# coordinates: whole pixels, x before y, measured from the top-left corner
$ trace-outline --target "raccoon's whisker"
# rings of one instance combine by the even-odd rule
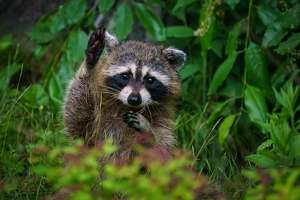
[[[145,105],[147,109],[150,116],[150,123],[152,123],[152,115],[148,105]]]
[[[144,105],[141,110],[138,111],[139,114],[142,114],[145,110],[146,109]]]
[[[118,100],[115,99],[111,101],[108,101],[108,103],[111,103],[109,105],[105,106],[104,110],[105,109],[106,109],[112,105]]]
[[[164,117],[164,116],[161,112],[159,108],[154,104],[150,104],[153,109],[155,112],[155,113],[159,114],[163,119]]]
[[[121,88],[120,87],[116,87],[119,89],[113,88],[105,85],[101,85],[99,86],[107,89],[112,90],[116,92],[120,92]]]
[[[159,102],[153,101],[153,104],[150,104],[154,107],[155,107],[162,117],[165,118],[166,117],[161,111],[161,110],[158,105],[162,105],[158,103]],[[165,107],[165,106],[164,105],[164,107]]]

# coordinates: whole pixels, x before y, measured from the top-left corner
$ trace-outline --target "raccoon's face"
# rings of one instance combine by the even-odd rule
[[[106,33],[106,39],[105,37],[107,57],[109,61],[106,69],[104,69],[104,73],[106,76],[105,82],[106,88],[112,92],[114,97],[119,100],[125,105],[133,107],[141,107],[155,103],[161,103],[167,100],[172,94],[178,91],[174,91],[179,87],[178,71],[183,65],[185,58],[185,54],[181,51],[174,48],[163,49],[163,47],[145,43],[130,41],[120,45],[119,44],[116,38]]]

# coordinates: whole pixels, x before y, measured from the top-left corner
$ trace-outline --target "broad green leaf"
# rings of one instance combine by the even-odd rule
[[[280,43],[277,49],[275,49],[276,52],[282,55],[284,55],[289,52],[293,49],[297,47],[300,43],[300,33],[295,33],[285,41]]]
[[[74,76],[75,73],[74,64],[69,60],[67,54],[69,53],[64,53],[60,61],[59,68],[58,76],[61,81],[62,88],[67,88],[67,86],[69,82]]]
[[[272,90],[271,87],[271,83],[267,67],[267,62],[265,56],[260,47],[256,44],[251,42],[245,54],[245,63],[247,70],[247,83],[256,87],[260,88],[265,94],[270,95]]]
[[[28,34],[28,35],[33,42],[40,44],[48,43],[49,42],[54,38],[54,34],[51,31],[51,25],[47,22],[38,22],[30,31]]]
[[[226,44],[226,40],[222,39],[216,39],[212,41],[211,49],[218,57],[223,58],[223,51],[222,51],[224,47]]]
[[[275,94],[276,100],[282,105],[287,108],[288,108],[288,103],[287,94],[282,90],[281,90],[282,92],[281,93],[282,95],[279,94],[275,88],[273,88],[273,90]]]
[[[182,6],[181,8],[175,10],[171,10],[168,12],[177,18],[183,21],[185,25],[186,23],[186,15],[185,10]]]
[[[259,150],[257,151],[263,150],[269,147],[271,147],[272,143],[273,145],[273,141],[274,140],[270,139],[264,142],[259,146],[257,150]]]
[[[206,15],[208,7],[207,9],[207,6],[208,4],[202,7],[200,15],[199,24],[200,29],[206,29],[202,31],[205,31],[204,35],[200,36],[201,54],[205,57],[207,53],[207,51],[211,49],[212,41],[214,37],[215,32],[215,28],[216,18],[213,12],[208,21],[206,18],[208,17]],[[202,24],[206,24],[204,23],[207,23],[204,28],[202,25]],[[207,22],[211,22],[209,23]]]
[[[230,130],[230,128],[233,124],[235,117],[235,115],[231,115],[227,117],[226,117],[222,123],[221,124],[219,128],[219,136],[218,140],[220,145],[222,145],[224,141],[228,135]]]
[[[268,157],[261,154],[253,154],[251,155],[250,155],[246,157],[245,158],[245,159],[254,163],[258,166],[261,167],[265,167],[263,168],[268,167],[266,168],[278,167],[277,163],[272,159]]]
[[[280,13],[280,11],[272,7],[268,6],[268,7],[266,6],[262,7],[256,6],[258,14],[259,17],[265,26],[267,27],[273,23],[273,22]]]
[[[155,40],[160,41],[164,41],[166,38],[166,31],[164,26],[161,20],[155,15],[153,11],[143,4],[139,3],[134,3],[134,4],[138,18],[140,19],[143,25],[152,36]]]
[[[160,6],[164,7],[165,6],[165,2],[161,0],[143,0],[144,2],[154,6]]]
[[[180,79],[183,80],[187,78],[192,76],[199,71],[200,71],[200,69],[198,65],[194,64],[189,64],[185,66],[184,67],[184,68],[180,70],[179,75],[180,73]]]
[[[35,48],[35,52],[34,52],[35,54],[35,58],[36,56],[37,60],[40,60],[47,50],[49,46],[50,45],[41,45],[37,44]]]
[[[0,40],[0,51],[1,51],[12,45],[12,34],[7,35],[3,36]]]
[[[285,151],[286,149],[284,137],[282,137],[280,128],[275,125],[274,122],[271,121],[270,123],[271,127],[271,137],[274,142],[274,143],[276,146],[281,152],[281,153],[285,154],[286,153]]]
[[[124,2],[118,7],[114,19],[113,29],[118,39],[122,40],[126,38],[129,33],[131,32],[133,23],[133,15],[129,6]]]
[[[275,22],[273,24],[268,27],[264,35],[262,43],[262,47],[269,47],[278,45],[283,38],[288,34],[288,31],[284,28],[279,23]]]
[[[68,50],[72,56],[72,58],[71,56],[73,62],[78,62],[78,61],[83,59],[84,57],[84,52],[86,48],[88,40],[88,37],[85,32],[84,32],[80,29],[78,29],[78,30],[72,33],[68,42],[67,46]]]
[[[115,4],[115,0],[98,0],[98,7],[101,13],[104,13],[110,10],[111,7]]]
[[[190,37],[194,37],[194,29],[193,29],[189,27],[183,26],[172,26],[170,27],[166,27],[166,31],[167,37],[183,38]]]
[[[186,6],[194,2],[198,1],[200,0],[178,0],[175,6],[174,7],[173,11],[177,10],[177,9],[182,7],[185,6]]]
[[[66,27],[67,23],[67,19],[66,10],[67,6],[65,6],[61,5],[58,10],[56,14],[50,17],[51,25],[51,31],[52,33],[56,33],[62,30]]]
[[[254,122],[260,129],[263,133],[266,133],[266,130],[262,128],[259,124],[255,123],[257,121],[265,123],[266,121],[266,114],[268,111],[266,102],[262,93],[260,89],[253,86],[247,84],[246,87],[245,94],[245,98],[244,98],[246,109],[248,110],[249,116],[252,122]]]
[[[238,44],[238,36],[240,35],[241,31],[241,24],[242,23],[238,22],[234,25],[233,31],[232,29],[229,33],[229,35],[227,40],[227,44],[225,50],[225,54],[228,55],[232,54],[233,52],[237,50]]]
[[[71,25],[71,24],[75,24],[80,20],[82,19],[85,14],[87,5],[87,2],[84,0],[73,0],[67,5],[66,10],[66,15],[67,23]]]
[[[287,28],[293,29],[297,28],[298,25],[300,25],[300,4],[296,4],[295,6],[281,14],[275,19],[274,23],[279,23],[282,27]]]
[[[207,95],[210,95],[217,91],[218,89],[222,84],[228,75],[232,68],[237,56],[237,53],[232,53],[219,67],[215,73],[210,85],[210,87]]]

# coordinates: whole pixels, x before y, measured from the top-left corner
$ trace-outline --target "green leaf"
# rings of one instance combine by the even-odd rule
[[[49,89],[49,94],[51,101],[51,103],[53,107],[54,113],[58,113],[59,112],[63,102],[63,94],[64,92],[62,86],[58,77],[56,76],[58,75],[53,75],[51,79],[50,78]]]
[[[48,43],[49,42],[54,38],[54,34],[51,31],[51,25],[47,22],[38,22],[30,31],[28,34],[28,35],[33,42],[40,44]]]
[[[222,145],[224,141],[228,135],[229,134],[230,128],[233,124],[235,117],[235,115],[231,115],[227,117],[226,117],[222,123],[221,124],[219,128],[219,140],[218,140],[220,145]]]
[[[56,33],[62,30],[66,27],[67,23],[66,6],[61,5],[58,10],[56,14],[53,16],[49,17],[50,22],[51,20],[50,26],[51,24],[51,31],[52,33]]]
[[[227,41],[223,39],[216,39],[212,41],[212,43],[211,48],[214,53],[220,58],[224,57],[223,56],[223,51],[222,51],[224,47],[225,46]]]
[[[200,71],[200,69],[198,65],[194,64],[189,64],[185,66],[184,67],[184,68],[180,70],[179,75],[180,73],[180,79],[183,80],[187,78],[192,76],[199,71]]]
[[[143,0],[144,2],[154,6],[160,6],[164,7],[165,6],[165,2],[161,0]]]
[[[68,55],[68,52],[64,54],[63,55],[60,61],[59,70],[57,76],[58,74],[59,78],[61,81],[62,88],[67,88],[69,81],[74,77],[75,71],[75,70],[72,63],[68,58],[67,53]]]
[[[78,61],[83,59],[84,57],[84,52],[86,48],[88,40],[88,37],[85,32],[84,32],[80,29],[78,29],[78,30],[72,33],[68,42],[67,47],[68,50],[72,56],[71,57],[73,62],[78,62]]]
[[[111,7],[115,4],[115,0],[98,0],[98,7],[101,13],[104,13],[110,10]]]
[[[206,5],[204,5],[201,10],[199,22],[199,27],[203,29],[203,28],[205,29],[208,27],[204,27],[200,25],[202,24],[206,24],[204,23],[211,22],[208,24],[204,26],[209,26],[207,30],[204,31],[206,31],[203,36],[200,35],[201,52],[202,56],[206,57],[207,51],[211,49],[212,41],[214,37],[215,29],[216,18],[213,12],[208,21],[206,18],[208,17],[206,15],[207,11],[208,7],[207,9],[208,4]]]
[[[174,7],[173,11],[177,10],[177,9],[182,7],[185,6],[186,6],[194,2],[198,1],[200,0],[178,0],[175,6]]]
[[[166,27],[166,31],[167,37],[183,38],[190,37],[194,37],[194,29],[190,28],[191,27],[181,26],[173,26],[171,27]]]
[[[256,87],[260,88],[265,94],[270,95],[272,90],[271,87],[271,82],[268,71],[267,66],[268,65],[264,54],[261,49],[257,44],[250,42],[250,44],[245,54],[245,63],[247,70],[247,83]]]
[[[280,13],[280,11],[272,7],[268,6],[268,7],[266,6],[262,7],[256,6],[258,14],[259,17],[265,26],[267,27],[273,23],[273,22]]]
[[[24,99],[30,106],[35,107],[33,106],[47,105],[48,101],[48,96],[45,92],[43,88],[40,84],[36,83],[29,88],[23,96]]]
[[[300,43],[300,33],[295,33],[285,41],[280,43],[277,49],[275,49],[276,52],[282,55],[284,55],[289,52],[293,49],[297,47]]]
[[[278,167],[277,163],[272,159],[268,157],[261,154],[253,154],[251,155],[250,155],[246,157],[245,158],[245,159],[254,163],[258,166],[261,167],[268,167],[266,168]]]
[[[253,86],[247,84],[245,92],[245,98],[244,98],[246,109],[248,110],[249,116],[252,122],[254,122],[262,132],[262,133],[266,133],[266,130],[264,129],[259,124],[255,123],[257,121],[265,123],[266,121],[266,114],[268,111],[266,102],[262,93],[260,89]]]
[[[71,25],[74,24],[75,24],[80,20],[82,19],[85,14],[86,9],[87,5],[87,2],[84,0],[73,0],[67,5],[66,10],[66,15],[67,23]]]
[[[6,35],[1,38],[0,43],[0,51],[1,51],[12,45],[12,34],[8,34],[10,35]]]
[[[240,35],[241,31],[241,23],[239,22],[237,22],[234,26],[233,30],[230,31],[229,34],[227,41],[227,45],[225,49],[225,54],[228,55],[232,54],[233,52],[237,50],[238,44],[238,36]]]
[[[288,31],[284,28],[278,23],[274,22],[274,24],[269,26],[266,31],[264,35],[262,43],[262,47],[269,47],[278,45],[281,40],[288,34]]]
[[[236,5],[241,1],[239,0],[223,0],[233,9],[234,9]]]
[[[35,48],[35,52],[34,52],[35,54],[35,58],[36,56],[37,60],[40,60],[45,53],[48,49],[49,45],[41,45],[37,44]]]
[[[269,147],[271,147],[272,143],[273,145],[273,141],[274,140],[270,139],[264,142],[259,146],[257,150],[259,150],[257,151],[263,150]]]
[[[126,38],[129,33],[131,32],[133,23],[133,15],[129,6],[124,2],[118,7],[114,19],[113,29],[118,39],[122,40]]]
[[[282,27],[287,28],[293,29],[297,28],[298,25],[300,25],[300,4],[296,4],[295,6],[281,14],[275,19],[274,23],[279,23]]]
[[[146,29],[152,36],[155,40],[160,41],[164,41],[166,38],[166,31],[164,26],[160,19],[153,13],[153,11],[143,4],[139,3],[134,3],[134,4],[138,18],[140,19],[143,25]]]
[[[282,89],[281,92],[282,95],[279,94],[275,88],[273,88],[273,90],[275,94],[276,100],[282,105],[287,108],[288,108],[288,102],[287,95]]]
[[[218,89],[222,84],[228,75],[232,68],[237,56],[237,53],[232,53],[219,67],[215,73],[210,85],[210,87],[207,95],[210,95],[217,91]]]
[[[285,153],[286,148],[284,138],[282,137],[280,128],[275,125],[273,121],[270,122],[271,128],[271,134],[270,134],[273,141],[276,146],[281,152],[281,153],[285,154],[286,152]]]

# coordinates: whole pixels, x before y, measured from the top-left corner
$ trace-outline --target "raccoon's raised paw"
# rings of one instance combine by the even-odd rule
[[[100,26],[95,32],[94,31],[91,35],[88,42],[87,49],[85,50],[86,60],[87,64],[90,69],[94,67],[98,60],[104,48],[105,44],[104,40],[105,38],[105,28],[102,27],[104,26]]]
[[[122,114],[123,121],[131,128],[133,128],[137,131],[139,132],[150,133],[150,124],[148,120],[143,116],[142,115],[137,113],[133,111],[129,111]]]

